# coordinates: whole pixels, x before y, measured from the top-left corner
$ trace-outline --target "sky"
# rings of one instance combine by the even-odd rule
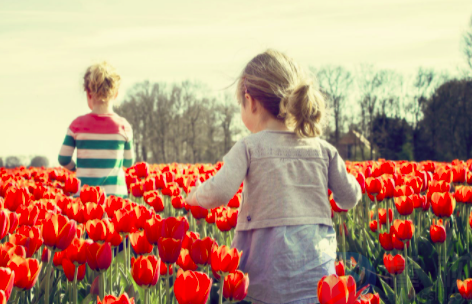
[[[73,119],[89,112],[82,86],[82,77],[87,67],[97,61],[106,60],[116,67],[122,78],[122,84],[117,102],[122,101],[133,84],[146,80],[172,82],[189,79],[204,82],[216,95],[230,85],[251,58],[270,47],[286,53],[305,67],[332,64],[353,67],[362,63],[370,63],[380,68],[389,68],[405,74],[412,73],[421,66],[454,73],[466,64],[461,51],[462,34],[467,30],[472,16],[472,0],[340,0],[332,1],[318,0],[280,1],[250,0],[228,1],[215,0],[189,1],[125,1],[121,0],[103,1],[76,0],[72,1],[0,0],[0,158],[15,155],[42,155],[48,157],[51,165],[57,165],[57,155],[68,127]]]

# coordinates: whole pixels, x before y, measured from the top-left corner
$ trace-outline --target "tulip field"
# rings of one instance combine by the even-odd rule
[[[245,299],[250,285],[250,276],[238,269],[242,252],[230,248],[236,226],[243,185],[226,206],[210,210],[185,204],[185,197],[198,181],[204,182],[216,173],[224,164],[153,164],[139,163],[125,171],[129,198],[107,196],[103,188],[81,185],[74,173],[61,168],[30,168],[0,169],[0,304],[11,303],[108,303],[165,304],[172,303],[235,303]],[[337,273],[324,277],[314,288],[321,303],[339,304],[396,303],[466,303],[472,299],[471,248],[472,161],[434,162],[378,161],[346,162],[347,171],[357,179],[365,195],[353,210],[342,210],[336,204],[333,193],[328,191],[338,243],[338,255],[335,267]]]

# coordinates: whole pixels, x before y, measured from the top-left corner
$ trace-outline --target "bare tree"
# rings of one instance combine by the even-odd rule
[[[344,121],[342,118],[345,107],[345,100],[353,79],[350,71],[341,66],[324,66],[317,70],[316,73],[320,86],[322,92],[324,92],[329,102],[329,107],[333,112],[334,116],[335,132],[334,140],[336,145],[338,145],[341,131],[343,130],[344,125]]]
[[[379,94],[379,90],[384,83],[387,77],[387,72],[382,70],[377,70],[371,65],[361,65],[357,78],[357,82],[360,95],[360,103],[361,107],[363,132],[369,135],[370,147],[370,158],[373,159],[373,151],[374,147],[373,140],[373,128],[374,114],[378,105]]]
[[[466,58],[467,63],[469,66],[471,70],[472,68],[472,16],[469,25],[469,27],[467,31],[464,35],[463,38],[464,46],[463,48],[464,54]]]

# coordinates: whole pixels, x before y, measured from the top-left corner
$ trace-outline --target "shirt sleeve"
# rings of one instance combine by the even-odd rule
[[[239,140],[223,158],[224,163],[221,169],[212,177],[197,188],[195,195],[198,205],[207,209],[215,208],[227,204],[236,193],[247,174],[249,163],[249,159],[247,149],[244,140]]]
[[[124,158],[123,165],[126,169],[127,168],[131,167],[134,163],[135,162],[134,147],[133,134],[132,129],[129,133],[127,141],[125,143],[124,154]]]
[[[68,129],[62,146],[59,153],[58,160],[59,164],[69,170],[74,171],[75,171],[75,162],[72,160],[72,156],[74,152],[76,146],[75,135],[70,129]]]
[[[330,161],[328,172],[328,187],[333,193],[333,197],[336,202],[341,208],[346,209],[351,209],[360,201],[362,194],[361,188],[357,181],[355,177],[347,172],[346,168],[345,163],[335,148],[333,148],[333,155]]]

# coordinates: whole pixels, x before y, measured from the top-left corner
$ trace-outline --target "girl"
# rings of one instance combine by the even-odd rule
[[[122,167],[131,167],[134,161],[132,129],[128,121],[113,112],[113,102],[117,96],[120,83],[120,77],[112,66],[105,62],[91,65],[87,70],[84,77],[84,88],[91,113],[76,118],[70,125],[58,158],[60,165],[74,172],[77,167],[77,176],[81,181],[81,185],[102,186],[107,194],[124,197],[128,196],[125,180],[125,175]],[[72,159],[72,154],[77,147],[77,166]]]
[[[223,159],[224,165],[213,177],[191,191],[187,199],[188,205],[198,205],[208,209],[228,204],[244,180],[244,185],[235,236],[231,246],[243,252],[240,262],[240,269],[249,274],[250,282],[247,299],[259,303],[317,303],[317,283],[323,276],[335,273],[336,238],[331,219],[331,209],[327,193],[330,188],[338,205],[344,209],[353,208],[361,198],[361,190],[355,178],[347,173],[345,164],[334,147],[320,138],[325,109],[324,100],[303,71],[292,59],[277,51],[269,50],[252,58],[244,69],[237,85],[237,94],[241,107],[241,116],[245,125],[253,134],[238,141]]]

